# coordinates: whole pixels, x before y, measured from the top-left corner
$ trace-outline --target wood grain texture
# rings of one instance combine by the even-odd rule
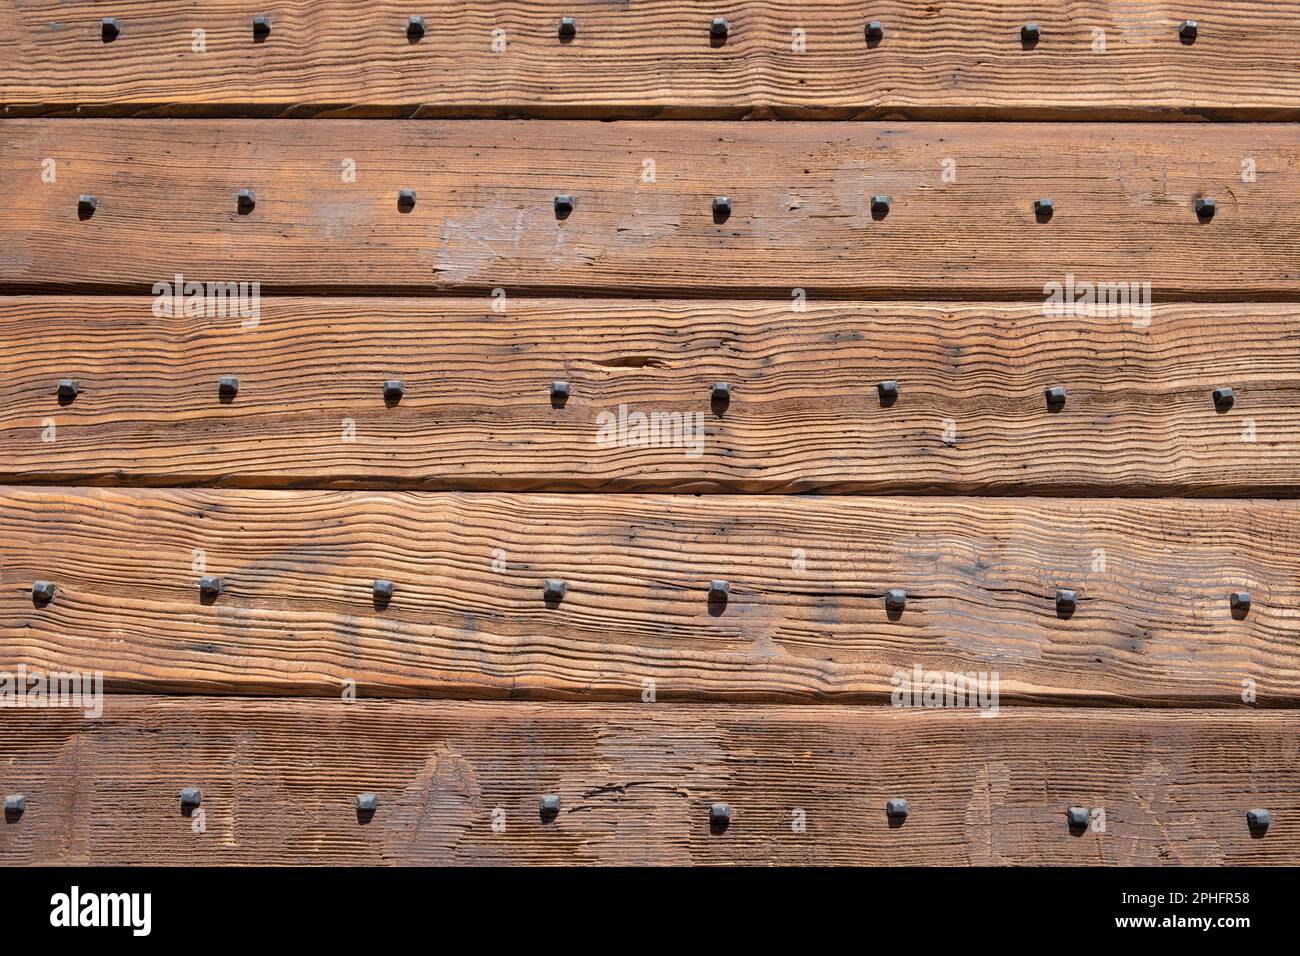
[[[0,670],[101,671],[111,691],[338,695],[350,680],[362,695],[639,701],[651,681],[660,700],[886,702],[918,666],[924,671],[999,673],[1002,702],[1241,706],[1252,689],[1260,707],[1294,706],[1299,698],[1300,506],[1292,502],[1038,499],[540,495],[11,488],[0,494],[0,618],[6,623]],[[199,573],[222,577],[224,591],[213,603],[200,600]],[[1074,616],[1058,618],[1054,596],[1060,587],[1078,591]],[[370,592],[375,578],[396,582],[392,603],[377,609]],[[1248,617],[1234,618],[1228,594],[1244,588],[1254,597]],[[564,579],[568,593],[557,607],[543,601],[543,581]],[[887,588],[907,590],[902,616],[887,615],[883,597]],[[32,581],[55,582],[53,602],[34,605]],[[731,598],[720,606],[708,598],[709,581],[728,580]]]
[[[20,820],[0,826],[0,857],[10,864],[803,864],[901,865],[1296,864],[1300,859],[1300,719],[1290,714],[1006,709],[993,720],[966,713],[889,708],[519,704],[112,697],[99,721],[64,710],[12,710],[0,741],[0,789],[26,794],[29,808]],[[1105,832],[1071,833],[1064,814],[1071,805],[1105,810]],[[201,787],[204,831],[180,813],[178,791]],[[1273,823],[1262,836],[1251,835],[1243,813],[1254,806],[1270,809]],[[709,832],[709,806],[720,800],[732,808],[732,824],[721,834]],[[900,828],[888,825],[883,803],[896,796],[908,800],[909,816]],[[375,792],[379,806],[369,822],[359,823],[353,804],[359,792]],[[542,824],[537,803],[544,792],[561,797],[559,818]],[[794,810],[804,810],[805,832],[793,830]],[[492,814],[504,811],[504,831],[493,832]]]
[[[1043,300],[1046,285],[1073,275],[1094,282],[1150,281],[1155,300],[1295,299],[1300,293],[1300,126],[1190,125],[707,123],[659,123],[105,120],[18,120],[0,126],[0,292],[101,291],[146,293],[178,272],[196,281],[259,281],[264,292],[430,292],[587,293],[789,297],[796,287],[818,297]],[[1193,202],[1204,195],[1219,202],[1212,221],[1198,221]],[[1032,203],[1045,196],[1057,203],[1051,222],[1037,223]],[[715,224],[711,203],[719,193],[732,198],[733,214]],[[555,195],[571,193],[577,208],[567,219],[556,219]],[[893,209],[881,220],[869,211],[872,195],[891,195]],[[240,188],[256,191],[256,209],[242,216],[235,207]],[[98,211],[83,221],[76,209],[81,193],[98,197]],[[402,187],[417,191],[417,206],[405,215],[396,205]],[[42,183],[43,160],[54,159],[57,181]],[[344,160],[356,163],[356,182],[344,182]],[[655,183],[642,182],[646,160],[654,160]],[[1246,160],[1255,162],[1255,181],[1242,183]]]
[[[329,0],[296,0],[253,9],[243,3],[122,0],[109,7],[83,0],[30,0],[0,8],[0,53],[8,66],[0,86],[0,101],[12,112],[216,112],[291,116],[335,113],[388,115],[781,116],[1133,117],[1294,118],[1300,108],[1300,89],[1278,79],[1292,74],[1300,60],[1300,32],[1293,3],[1127,1],[1102,4],[1093,0],[882,2],[755,0],[718,5],[690,0],[565,0],[506,5],[480,0],[429,5]],[[424,14],[430,31],[419,43],[409,43],[405,28],[412,13]],[[719,14],[731,18],[727,43],[711,45],[708,24]],[[99,22],[105,14],[118,17],[123,33],[112,43],[102,43]],[[1021,45],[1020,26],[1030,20],[1040,23],[1043,39],[1030,50]],[[253,43],[251,15],[269,14],[273,27],[265,42]],[[560,43],[556,30],[561,16],[577,16],[579,29],[572,42]],[[1199,36],[1190,46],[1179,41],[1178,26],[1187,17],[1199,20]],[[863,32],[868,18],[883,21],[884,38],[869,47]],[[504,30],[505,48],[493,53],[493,30]],[[805,50],[796,53],[794,30],[804,31]],[[203,50],[197,52],[194,30],[204,30]]]
[[[832,303],[724,302],[511,299],[501,314],[470,300],[264,298],[255,317],[154,316],[154,299],[127,297],[21,297],[0,301],[0,479],[9,482],[506,490],[918,492],[1273,496],[1300,492],[1300,310],[1286,305],[1156,305],[1147,317],[1045,318],[1042,306]],[[666,431],[638,436],[636,415],[675,415]],[[396,407],[382,400],[382,382],[396,378],[408,389]],[[1066,408],[1049,411],[1043,389],[1067,386]],[[734,387],[726,407],[710,401],[712,383],[722,380]],[[234,400],[223,402],[216,383],[227,374],[240,379]],[[82,390],[73,402],[60,402],[56,384],[74,378]],[[1232,408],[1218,409],[1210,393],[1223,385],[1235,389]],[[556,408],[549,393],[555,379],[569,382],[571,397]],[[899,381],[899,400],[882,405],[876,385]],[[623,407],[623,440],[610,429]]]

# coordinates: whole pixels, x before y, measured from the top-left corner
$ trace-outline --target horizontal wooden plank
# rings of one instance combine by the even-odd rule
[[[649,686],[664,700],[887,701],[924,672],[998,673],[1000,701],[1292,707],[1299,698],[1300,503],[1257,501],[763,497],[543,495],[9,488],[0,493],[0,617],[7,625],[0,670],[101,671],[110,690],[336,695],[351,681],[363,695],[639,700]],[[391,603],[376,607],[371,584],[378,578],[396,583]],[[222,594],[204,601],[197,585],[201,574],[221,577]],[[1248,616],[1235,616],[1228,595],[1242,589],[1252,594]],[[47,605],[33,600],[33,580],[53,581],[56,595]],[[883,594],[894,587],[908,594],[902,614],[888,612]],[[543,600],[546,579],[564,580],[568,591],[559,603]],[[1073,616],[1057,614],[1057,589],[1077,591]],[[710,598],[712,580],[728,581],[729,599]]]
[[[1291,714],[1007,709],[989,721],[968,713],[881,708],[520,704],[113,697],[98,721],[64,709],[10,711],[0,743],[0,788],[27,796],[24,816],[0,828],[0,855],[8,864],[725,864],[1295,864],[1300,861],[1300,719]],[[201,788],[201,814],[183,817],[177,794],[184,787]],[[1070,806],[1086,807],[1099,828],[1070,831],[1065,813]],[[715,801],[729,804],[731,824],[712,833],[708,816]],[[547,792],[561,797],[558,817],[542,823],[538,800]],[[378,797],[374,815],[362,823],[353,808],[361,791]],[[890,826],[883,805],[905,798],[909,814],[901,826]],[[1245,810],[1269,809],[1270,828],[1252,834]]]
[[[332,0],[286,0],[253,10],[243,3],[119,0],[111,8],[84,0],[28,0],[0,8],[0,53],[8,66],[0,86],[0,101],[12,111],[138,111],[254,113],[297,116],[341,111],[382,115],[792,116],[934,116],[1294,118],[1300,107],[1300,90],[1276,79],[1293,71],[1300,48],[1294,4],[1190,0],[1173,8],[1156,0],[1127,0],[1123,4],[1046,0],[1029,5],[980,0],[944,0],[936,3],[763,0],[718,4],[686,0],[642,0],[630,5],[603,0],[551,0],[505,5],[484,0],[428,5]],[[254,43],[251,19],[258,11],[270,17],[270,33]],[[406,34],[412,14],[424,15],[428,32],[415,43]],[[710,39],[710,24],[717,15],[730,20],[725,43]],[[565,15],[577,18],[576,36],[562,42],[557,27]],[[1039,23],[1042,38],[1033,46],[1022,43],[1021,26]],[[101,17],[117,17],[120,35],[104,43]],[[1180,24],[1189,17],[1199,23],[1194,43],[1180,39]],[[867,21],[879,20],[883,36],[868,42]]]
[[[473,300],[267,298],[246,315],[156,316],[157,299],[128,297],[20,297],[0,301],[0,481],[22,482],[421,488],[447,490],[620,490],[1024,493],[1135,495],[1293,495],[1300,491],[1300,309],[1284,305],[1156,305],[1145,316],[1045,317],[1042,305],[990,305],[510,299],[500,314]],[[1060,385],[1068,390],[1064,409],[1049,410],[1043,390]],[[407,389],[397,405],[384,402],[382,386],[394,378]],[[58,396],[58,383],[70,377],[81,390],[71,402]],[[571,395],[561,404],[550,396],[552,381],[568,381]],[[710,399],[715,381],[733,385],[725,406]],[[877,385],[898,381],[898,399],[882,403]],[[1215,404],[1213,389],[1233,388],[1231,408]],[[223,400],[217,382],[236,375],[238,390]]]
[[[4,122],[0,146],[0,291],[148,292],[177,273],[198,281],[261,282],[263,292],[458,292],[467,294],[584,293],[789,297],[799,287],[813,297],[1042,300],[1051,282],[1148,282],[1156,300],[1295,299],[1300,293],[1300,125],[1189,125],[705,123],[630,123],[504,122],[24,120]],[[1216,200],[1217,213],[1201,222],[1193,205],[1205,196]],[[712,203],[721,194],[731,200],[730,218],[716,223]],[[1051,221],[1038,222],[1033,203],[1043,197],[1055,203]],[[245,187],[255,192],[255,208],[241,215],[235,197]],[[403,214],[396,199],[404,187],[416,191],[416,206]],[[573,196],[573,214],[557,219],[555,196]],[[892,197],[883,219],[871,212],[872,196]],[[92,215],[78,211],[82,194],[98,200]]]

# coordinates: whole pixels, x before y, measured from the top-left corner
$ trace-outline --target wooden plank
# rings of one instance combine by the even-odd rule
[[[663,700],[890,701],[915,671],[999,674],[1000,701],[1174,705],[1293,706],[1300,697],[1298,658],[1300,503],[1252,501],[781,497],[540,495],[11,488],[0,494],[0,618],[8,623],[0,670],[101,671],[110,690],[336,696],[352,681],[362,695],[639,700],[649,686]],[[199,574],[220,576],[224,590],[214,602],[200,600]],[[375,578],[396,582],[393,601],[378,609],[370,593]],[[1056,613],[1057,588],[1075,589],[1079,606],[1071,617]],[[568,593],[557,606],[543,601],[543,582],[565,580]],[[1238,589],[1253,595],[1248,617],[1236,618],[1228,596]],[[902,615],[888,614],[883,597],[889,588],[906,589]],[[33,602],[32,582],[54,582],[53,602]],[[708,595],[711,580],[727,580],[731,597],[720,604]]]
[[[0,828],[0,858],[8,864],[725,864],[1295,864],[1300,861],[1300,719],[1291,713],[1235,715],[1220,712],[1008,709],[989,721],[969,713],[888,708],[521,704],[114,697],[99,720],[83,720],[76,711],[33,709],[9,712],[0,746],[0,788],[28,797],[24,817]],[[1064,812],[1073,805],[1104,812],[1104,831],[1070,831]],[[733,822],[723,833],[710,832],[709,808],[715,801],[729,804]],[[181,815],[177,792],[200,787],[202,817]],[[1271,827],[1253,836],[1243,814],[1256,806],[1271,810]],[[883,804],[901,796],[910,810],[902,826],[889,826]],[[562,798],[555,821],[541,823],[537,802],[547,792]],[[373,818],[360,823],[353,802],[362,791],[379,798]],[[792,827],[802,809],[804,831]]]
[[[478,0],[432,5],[334,0],[285,0],[259,10],[272,18],[270,36],[255,44],[247,4],[119,0],[111,10],[87,0],[29,0],[0,8],[0,52],[9,68],[0,84],[0,101],[14,111],[213,113],[299,116],[342,111],[375,115],[794,116],[842,117],[889,116],[1125,119],[1133,117],[1296,118],[1300,89],[1277,79],[1293,72],[1300,52],[1300,33],[1293,4],[1191,0],[1175,7],[1153,0],[1109,4],[1072,0],[1009,4],[992,0],[945,0],[937,3],[762,0],[717,5],[690,0],[643,0],[615,5],[605,0],[549,0],[507,5]],[[412,13],[423,13],[429,30],[419,43],[407,40],[407,22]],[[1041,42],[1029,49],[1021,42],[1021,26],[1032,19],[1042,27]],[[709,24],[719,14],[731,20],[725,44],[711,42]],[[103,43],[100,20],[111,13],[122,25],[116,41]],[[577,37],[561,43],[557,26],[564,15],[578,18]],[[1178,27],[1187,17],[1199,21],[1195,43],[1181,42]],[[881,21],[884,37],[869,45],[864,29],[869,18]]]
[[[1295,299],[1300,293],[1300,126],[1230,126],[1039,124],[675,124],[670,138],[658,123],[300,121],[30,121],[5,122],[0,143],[0,291],[148,292],[177,273],[198,281],[259,281],[264,292],[430,292],[446,290],[469,294],[584,293],[766,296],[788,300],[796,287],[818,297],[1042,300],[1049,283],[1150,281],[1156,300]],[[1199,222],[1193,202],[1208,195],[1219,204],[1212,220]],[[732,215],[715,224],[711,203],[720,193],[731,197]],[[554,196],[570,193],[577,207],[567,219],[556,219]],[[1037,222],[1032,204],[1045,196],[1057,207],[1050,222]],[[257,206],[246,216],[237,211],[236,192],[253,188]],[[891,212],[878,220],[869,209],[873,195],[892,196]],[[417,205],[405,215],[396,204],[400,188],[416,190]],[[98,209],[83,220],[77,210],[80,194],[95,195]],[[1254,182],[1242,182],[1246,161],[1255,162]],[[55,182],[40,181],[52,159]],[[651,160],[655,183],[643,180]]]
[[[1299,492],[1300,309],[1283,305],[1155,305],[1145,317],[1046,317],[1042,306],[806,302],[722,302],[510,299],[501,314],[474,300],[265,298],[254,315],[155,317],[155,299],[128,297],[19,297],[0,301],[0,479],[9,482],[182,484],[503,490],[919,492],[1275,496]],[[663,432],[638,434],[636,415],[677,415]],[[407,391],[396,407],[384,403],[382,382],[401,379]],[[716,380],[733,384],[732,401],[715,406],[709,394]],[[1049,411],[1043,389],[1066,386],[1066,408]],[[228,374],[240,380],[235,398],[224,403],[216,383]],[[60,401],[56,385],[69,377],[82,389],[72,402]],[[556,408],[549,391],[556,379],[570,383],[570,398]],[[897,380],[899,399],[884,406],[876,384]],[[1233,406],[1221,410],[1210,393],[1224,386],[1234,389]]]

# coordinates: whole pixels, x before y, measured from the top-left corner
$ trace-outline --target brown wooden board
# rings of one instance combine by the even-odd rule
[[[119,120],[16,120],[0,126],[0,291],[149,292],[178,273],[198,282],[261,282],[263,292],[455,292],[469,294],[580,293],[790,297],[796,288],[810,297],[1044,300],[1056,284],[1149,282],[1155,300],[1295,300],[1300,288],[1300,131],[1283,125],[1021,124],[658,123]],[[716,223],[712,204],[722,194],[731,200],[731,217]],[[255,193],[255,208],[241,215],[235,196],[246,187]],[[1040,223],[1033,204],[1044,197],[1055,203],[1052,219]],[[1193,206],[1205,197],[1216,200],[1216,215],[1202,221]],[[555,196],[572,196],[573,214],[557,219]],[[416,191],[416,205],[404,214],[397,199],[404,187]],[[892,200],[883,219],[871,210],[875,195]],[[78,211],[81,195],[96,197],[93,215]]]
[[[933,3],[765,0],[719,4],[684,0],[569,0],[506,4],[477,0],[435,4],[301,0],[258,7],[228,2],[26,0],[0,9],[1,102],[14,112],[313,115],[752,116],[862,116],[1083,118],[1294,118],[1300,108],[1300,89],[1285,81],[1300,61],[1300,30],[1292,4],[1194,1],[1171,5],[1150,0],[1103,4],[1070,0],[1040,0],[1034,4],[960,0]],[[426,19],[426,35],[416,43],[407,39],[408,18],[418,14]],[[270,35],[254,43],[251,19],[256,13],[270,16]],[[710,24],[717,15],[730,20],[725,43],[710,39]],[[101,18],[112,15],[120,22],[120,36],[104,43]],[[1042,28],[1037,45],[1022,43],[1021,27],[1032,20]],[[577,19],[577,35],[562,43],[558,24],[565,15]],[[1178,30],[1186,18],[1199,23],[1195,41],[1185,43]],[[869,43],[865,26],[879,20],[883,36]]]
[[[476,300],[266,298],[243,316],[155,316],[156,299],[128,297],[17,297],[0,300],[0,480],[105,484],[362,487],[492,490],[660,490],[774,492],[949,492],[1138,495],[1293,495],[1300,491],[1300,312],[1290,305],[1156,305],[1143,316],[1045,317],[1042,305],[506,299],[500,313]],[[407,390],[397,405],[384,402],[383,383],[400,379]],[[1051,410],[1044,389],[1067,388],[1065,407]],[[75,400],[60,399],[58,385],[67,378],[78,382]],[[711,400],[718,380],[733,386],[729,403]],[[1234,390],[1230,408],[1211,396],[1223,386]],[[897,400],[882,399],[879,385],[898,382]],[[570,385],[566,402],[550,396],[555,381]],[[218,382],[233,374],[237,392],[223,397]]]
[[[0,827],[0,858],[9,864],[632,864],[1292,864],[1300,858],[1300,720],[1289,714],[1007,708],[992,720],[967,712],[887,708],[521,704],[112,697],[97,721],[70,710],[32,709],[7,712],[0,742],[0,790],[27,796],[26,813]],[[188,786],[201,788],[201,814],[182,816],[178,792]],[[708,820],[714,802],[728,803],[732,824],[719,834]],[[890,826],[883,805],[906,798],[909,812],[902,826]],[[558,817],[543,824],[538,800],[550,792],[562,800]],[[1268,808],[1272,826],[1252,834],[1244,811]],[[1090,826],[1071,832],[1065,811],[1077,805],[1090,811]],[[360,822],[354,800],[364,791],[378,798],[374,815]]]
[[[885,701],[932,683],[931,672],[998,675],[999,702],[1294,707],[1300,695],[1297,606],[1300,506],[1292,502],[1249,501],[544,495],[9,488],[0,495],[0,670],[102,672],[110,691],[338,695],[353,684],[364,695],[639,701],[649,689],[660,700]],[[208,601],[199,592],[200,575],[220,577],[223,592]],[[386,606],[372,597],[375,579],[393,581],[396,592]],[[1249,591],[1253,603],[1244,617],[1229,605],[1233,591]],[[52,602],[33,600],[36,579],[56,585]],[[544,600],[547,579],[565,581],[563,601]],[[1076,591],[1074,614],[1059,613],[1057,591]],[[887,610],[885,591],[906,590],[902,613]],[[719,601],[708,593],[714,580],[727,581],[730,597]]]

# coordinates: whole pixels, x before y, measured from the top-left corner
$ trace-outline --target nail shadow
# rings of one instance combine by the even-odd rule
[[[15,824],[20,820],[24,812],[23,810],[13,810],[5,809],[5,822],[8,824]]]
[[[721,210],[714,210],[713,215],[713,221],[715,225],[722,225],[728,222],[731,215],[731,211]]]
[[[871,208],[871,218],[876,221],[882,221],[889,215],[890,209],[886,208]]]
[[[1251,609],[1243,607],[1232,607],[1230,610],[1231,616],[1238,621],[1246,619],[1249,615]]]
[[[712,397],[710,404],[712,413],[719,418],[723,417],[730,405],[730,398],[720,398]]]
[[[711,591],[708,597],[708,612],[710,616],[719,617],[725,612],[729,599],[728,595],[720,594]]]
[[[552,395],[550,400],[552,409],[563,409],[567,403],[569,395]]]
[[[1220,402],[1215,402],[1215,409],[1217,414],[1225,414],[1231,410],[1234,403],[1234,399],[1230,399]]]
[[[1070,835],[1077,838],[1083,836],[1088,832],[1089,828],[1087,823],[1080,825],[1069,823],[1069,831]]]
[[[709,33],[710,48],[717,49],[725,46],[730,35],[725,35],[720,37]]]
[[[1021,36],[1021,48],[1026,51],[1035,49],[1039,43],[1041,38],[1028,38]]]
[[[375,610],[381,612],[387,609],[391,603],[391,597],[372,593],[372,602]]]
[[[563,602],[564,598],[562,597],[555,597],[543,594],[543,597],[545,606],[549,609],[553,610],[559,608]]]
[[[386,407],[393,408],[399,405],[402,399],[402,396],[391,396],[385,395],[384,400]]]
[[[78,218],[83,221],[88,220],[95,214],[95,208],[90,206],[84,206],[78,205]]]
[[[906,817],[887,816],[887,824],[890,829],[900,829],[906,822]]]
[[[52,601],[52,597],[45,597],[34,593],[32,597],[34,606],[37,608],[46,608]]]
[[[1073,607],[1066,607],[1059,604],[1056,609],[1057,616],[1059,619],[1066,620],[1071,618],[1077,609],[1077,606]]]
[[[203,606],[210,606],[215,604],[220,592],[215,593],[211,592],[200,591],[200,601]]]
[[[375,810],[365,810],[358,808],[356,811],[356,815],[358,824],[363,826],[369,824],[373,819],[375,814]]]
[[[880,394],[880,405],[884,408],[889,408],[895,405],[898,400],[898,394]]]
[[[559,809],[539,808],[539,817],[542,824],[547,825],[554,823],[558,819],[559,813]]]
[[[869,49],[873,49],[879,46],[883,40],[883,36],[874,37],[872,36],[866,36],[866,44]]]
[[[886,611],[887,619],[892,622],[896,622],[901,619],[905,609],[904,607],[899,607],[890,605],[886,605]]]
[[[1249,832],[1252,839],[1261,839],[1267,834],[1268,827],[1264,827],[1250,826],[1248,823]]]
[[[187,804],[181,804],[180,811],[183,818],[191,818],[195,808]]]
[[[71,405],[76,399],[78,395],[69,395],[57,394],[57,401],[59,405],[65,407]]]
[[[730,821],[728,820],[724,821],[710,820],[710,831],[712,835],[721,835],[725,833],[729,827]]]
[[[1035,219],[1040,224],[1046,224],[1052,220],[1054,212],[1053,210],[1040,209],[1035,209]]]

